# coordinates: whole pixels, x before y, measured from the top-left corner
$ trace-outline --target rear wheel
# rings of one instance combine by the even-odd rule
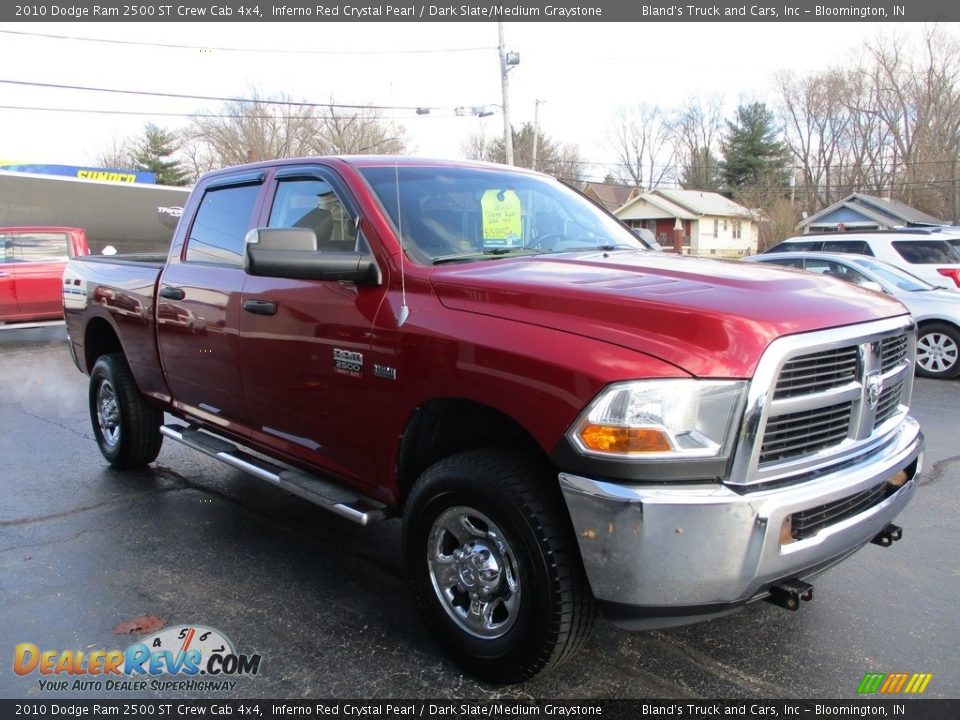
[[[162,420],[162,412],[146,402],[136,385],[131,372],[122,354],[108,354],[98,359],[90,375],[89,402],[91,420],[94,432],[100,451],[113,468],[128,469],[142,467],[153,461],[158,455],[162,442],[162,437],[159,431]]]
[[[428,625],[447,652],[467,670],[487,680],[502,683],[519,682],[568,658],[585,641],[595,618],[594,603],[584,576],[578,553],[558,493],[551,493],[539,465],[508,451],[481,450],[468,452],[439,461],[424,473],[410,495],[404,522],[404,551],[413,575],[414,588]]]
[[[953,378],[960,374],[960,330],[950,325],[942,323],[932,323],[922,326],[919,330],[917,343],[917,373],[922,376],[933,378]]]

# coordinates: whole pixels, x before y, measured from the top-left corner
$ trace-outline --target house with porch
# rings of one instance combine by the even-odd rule
[[[681,252],[689,254],[730,257],[739,257],[755,253],[757,249],[759,227],[755,213],[715,192],[692,190],[656,189],[640,195],[617,209],[614,214],[632,228],[644,228],[653,232],[656,239],[667,250],[674,249],[674,230],[679,227],[682,233]]]
[[[906,204],[895,200],[854,192],[849,196],[806,218],[798,226],[804,234],[845,231],[867,231],[888,230],[901,227],[920,227],[941,226],[949,223],[929,215]]]

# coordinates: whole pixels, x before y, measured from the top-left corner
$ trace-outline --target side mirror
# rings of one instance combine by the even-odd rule
[[[363,285],[379,286],[382,282],[382,275],[373,255],[356,252],[322,252],[317,250],[317,239],[313,230],[300,228],[261,228],[250,231],[246,238],[244,266],[247,273],[256,276],[294,279],[354,282]]]

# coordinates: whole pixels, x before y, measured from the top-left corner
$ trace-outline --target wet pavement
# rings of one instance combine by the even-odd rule
[[[960,515],[960,381],[918,380],[913,407],[928,438],[927,475],[900,521],[905,538],[890,549],[869,546],[816,581],[816,598],[794,614],[765,603],[714,622],[665,631],[627,634],[601,620],[585,650],[564,666],[526,683],[504,688],[485,685],[460,672],[429,637],[416,609],[399,550],[399,522],[391,521],[364,529],[168,440],[150,470],[125,474],[109,469],[96,448],[88,419],[85,378],[71,364],[61,328],[0,331],[0,698],[106,697],[461,698],[852,698],[865,672],[933,672],[926,697],[960,698],[960,545],[957,519]],[[262,656],[258,675],[229,676],[231,691],[41,691],[37,673],[22,677],[11,672],[14,645],[32,642],[42,650],[124,649],[138,637],[112,633],[118,623],[150,615],[172,624],[219,629],[242,654]]]

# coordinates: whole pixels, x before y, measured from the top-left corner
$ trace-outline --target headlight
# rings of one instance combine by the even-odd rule
[[[717,381],[686,379],[621,382],[609,386],[589,405],[568,433],[568,438],[583,454],[639,460],[677,458],[724,458],[728,456],[737,431],[737,424],[747,386],[746,381]]]

